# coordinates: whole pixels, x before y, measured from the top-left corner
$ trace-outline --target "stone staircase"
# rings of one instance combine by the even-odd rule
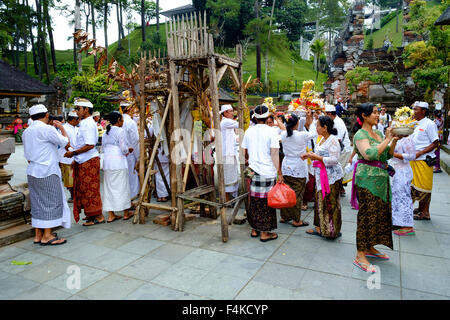
[[[441,152],[440,157],[441,169],[444,171],[449,175],[450,175],[450,145],[445,144],[441,146]]]

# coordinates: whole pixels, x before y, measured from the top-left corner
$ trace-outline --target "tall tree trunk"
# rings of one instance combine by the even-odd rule
[[[108,17],[108,1],[106,0],[104,2],[104,32],[105,42],[106,54],[108,51],[108,39],[107,35]],[[108,63],[108,56],[107,54],[106,63],[107,65]]]
[[[120,24],[121,26],[120,17],[120,12],[119,5],[119,1],[117,1],[116,4],[117,21],[118,25],[118,49],[123,49],[123,47],[121,41],[121,29]]]
[[[18,28],[16,25],[16,30],[14,38],[13,53],[12,51],[13,57],[13,65],[17,68],[19,68],[19,50],[20,52],[19,45],[19,35]]]
[[[77,64],[77,50],[76,43],[74,37],[73,38],[73,60],[74,64]],[[76,32],[77,31],[75,26],[74,28],[74,32]]]
[[[159,35],[159,0],[156,0],[156,17],[157,31]]]
[[[80,0],[76,0],[75,5],[75,29],[76,31],[81,29],[81,21],[80,4]],[[77,62],[78,68],[78,72],[81,73],[82,71],[82,57],[81,53],[79,53],[81,45],[77,43],[76,48]]]
[[[85,13],[86,19],[85,23],[86,27],[85,31],[88,32],[89,26],[89,17],[91,13],[90,6],[90,2],[87,2],[88,7],[87,10],[85,8]],[[90,56],[89,55],[87,50],[86,53],[86,57]]]
[[[93,38],[96,39],[96,29],[95,12],[95,8],[94,3],[91,3],[91,7],[90,5],[91,10],[91,14],[92,16],[91,21],[93,34]],[[97,59],[95,54],[94,56],[94,65],[98,64],[97,63]]]
[[[121,37],[122,39],[126,37],[125,36],[123,25],[123,6],[122,1],[119,1],[120,13],[120,28],[122,36]]]
[[[32,26],[30,14],[29,13],[27,17],[28,19],[28,27],[30,35],[30,39],[32,47],[33,61],[35,74],[38,75],[39,71],[38,64],[40,64],[40,62],[37,57],[35,45],[33,33],[33,28]],[[30,7],[28,1],[29,0],[25,0],[27,7]]]
[[[53,70],[56,74],[57,71],[55,50],[53,34],[52,30],[51,21],[49,13],[49,0],[45,0],[43,1],[44,15],[45,21],[46,21],[49,38],[50,41],[51,55],[53,66]]]
[[[24,69],[25,73],[28,73],[28,59],[27,54],[28,38],[26,33],[25,32],[23,39],[24,41],[23,46],[24,64]]]
[[[265,63],[265,76],[264,83],[269,93],[269,87],[268,89],[269,81],[268,76],[269,72],[268,59],[269,59],[268,54],[269,48],[268,45],[265,49],[265,55],[264,53]],[[270,41],[271,28],[273,16],[276,0],[273,0],[272,7],[270,22],[269,30],[268,35],[268,44]]]
[[[143,43],[146,42],[146,31],[145,14],[145,0],[141,0],[141,23],[142,37],[142,41]]]
[[[257,73],[256,77],[259,79],[261,79],[261,49],[259,39],[259,35],[257,35],[256,52],[256,73]],[[255,0],[255,16],[257,20],[259,17],[259,1],[257,0]]]
[[[43,61],[46,75],[47,75],[47,82],[50,83],[50,74],[48,60],[46,48],[45,34],[44,32],[45,24],[43,24],[42,17],[42,8],[41,4],[39,0],[36,0],[37,16],[38,23],[38,27],[39,43],[41,47]]]
[[[318,4],[317,13],[316,17],[315,34],[313,41],[319,39],[319,26],[320,16],[322,12],[321,11],[322,0],[318,0]],[[314,60],[314,64],[316,67],[316,69],[318,64],[317,57],[315,54]],[[316,77],[317,79],[317,76]]]

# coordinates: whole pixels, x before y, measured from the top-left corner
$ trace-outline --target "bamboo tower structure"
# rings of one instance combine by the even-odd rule
[[[208,31],[205,12],[175,17],[166,24],[167,56],[163,70],[155,73],[145,57],[141,58],[139,71],[140,75],[140,87],[139,102],[140,121],[139,130],[141,150],[146,150],[145,136],[146,124],[146,104],[150,101],[157,101],[162,118],[159,132],[154,132],[156,139],[148,145],[148,165],[146,165],[146,153],[141,151],[141,158],[139,162],[139,171],[141,182],[141,189],[133,222],[145,223],[145,208],[170,211],[171,226],[174,231],[183,231],[185,200],[200,204],[200,215],[216,218],[220,215],[221,223],[222,242],[228,242],[228,225],[232,223],[242,202],[247,200],[246,186],[242,184],[240,188],[240,195],[230,201],[226,201],[220,120],[218,84],[227,71],[233,82],[235,90],[239,95],[238,112],[240,141],[242,141],[244,128],[245,88],[243,84],[242,59],[242,46],[236,45],[236,59],[215,53],[213,37]],[[157,149],[165,130],[169,142],[171,205],[150,204],[151,177],[157,172],[153,168],[157,158]],[[198,124],[199,119],[210,129],[214,128],[214,140],[218,187],[218,200],[216,196],[213,166],[202,161],[197,166],[192,162],[194,142],[202,132]],[[190,112],[196,111],[192,127],[188,129],[190,136],[179,133],[186,123],[181,123],[180,115],[187,110],[182,110],[188,99],[191,103]],[[239,148],[241,172],[241,181],[244,182],[244,159],[243,150]],[[187,190],[187,179],[190,172],[195,180],[196,187]],[[200,158],[202,159],[212,155],[203,149],[206,143],[200,143]],[[149,69],[153,72],[154,86],[145,82]],[[179,161],[179,145],[184,145],[185,161]],[[227,220],[227,207],[233,207],[233,212]],[[200,142],[205,139],[200,136]]]

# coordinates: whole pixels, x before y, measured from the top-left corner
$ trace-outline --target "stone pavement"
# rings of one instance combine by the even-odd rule
[[[341,198],[343,223],[342,230],[343,235],[339,240],[333,241],[305,234],[305,228],[295,228],[290,225],[279,224],[279,239],[265,243],[251,237],[248,224],[230,226],[228,243],[221,243],[220,219],[215,220],[200,218],[185,223],[185,232],[174,232],[168,227],[153,224],[151,219],[159,213],[152,211],[145,225],[134,225],[129,221],[121,221],[89,227],[81,227],[81,221],[70,229],[59,229],[58,234],[69,241],[65,245],[53,247],[44,247],[33,244],[32,238],[0,249],[0,299],[251,299],[381,299],[385,300],[410,299],[450,299],[450,219],[449,176],[445,172],[435,175],[431,209],[432,221],[416,221],[416,236],[401,237],[394,235],[394,251],[382,246],[377,248],[390,255],[391,261],[371,261],[380,268],[380,287],[370,290],[367,285],[369,275],[353,266],[352,261],[355,255],[356,212],[349,207],[350,188],[346,187],[348,196]],[[20,184],[22,160],[17,147],[14,161],[8,161],[17,174],[15,182]],[[308,211],[303,213],[303,218],[312,225],[313,215],[311,205]],[[21,261],[31,261],[32,265],[11,265],[12,260]],[[78,273],[80,277],[79,289],[73,280]]]

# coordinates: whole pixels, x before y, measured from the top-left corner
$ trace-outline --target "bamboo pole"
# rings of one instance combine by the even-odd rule
[[[200,39],[199,50],[201,55],[203,55],[207,52],[204,51],[204,38],[203,27],[201,13],[199,13],[199,20],[198,18],[199,24],[199,33]]]
[[[140,148],[139,171],[139,178],[140,186],[144,185],[145,165],[145,155],[146,151],[145,147],[144,132],[146,123],[145,114],[146,109],[145,106],[145,95],[144,91],[145,87],[145,80],[146,54],[144,53],[141,57],[139,68],[139,82],[140,88],[139,95],[140,99],[139,110],[139,120],[140,124],[139,129],[139,142]],[[145,214],[144,210],[136,210],[135,214],[139,214],[139,223],[144,225],[145,221]]]
[[[240,61],[240,65],[237,71],[237,76],[239,83],[239,102],[238,107],[239,133],[239,153],[240,173],[241,179],[240,190],[240,194],[244,194],[248,191],[247,188],[246,179],[244,174],[245,168],[245,159],[244,150],[240,147],[244,136],[244,110],[246,107],[246,102],[244,90],[243,79],[243,72],[242,68],[243,58],[242,46],[240,44],[236,46],[236,58]],[[248,212],[249,206],[248,197],[244,199],[245,203],[246,212]]]
[[[173,116],[174,130],[180,130],[180,117],[178,85],[176,82],[176,67],[175,63],[172,59],[169,63],[169,66],[171,82],[171,89],[173,104],[172,103]],[[184,218],[183,217],[184,206],[183,199],[176,197],[176,206],[178,209],[176,216],[175,225],[175,231],[182,231],[183,229]],[[175,168],[176,172],[176,194],[182,193],[182,179],[181,164],[177,163]],[[175,140],[171,136],[171,141]],[[171,158],[173,156],[171,153]],[[173,157],[172,161],[174,161]],[[178,159],[174,159],[177,161]]]
[[[192,152],[194,140],[194,135],[195,137],[194,130],[194,126],[193,126],[191,135],[190,146],[188,151],[188,155],[183,179],[183,193],[185,192],[186,188],[187,181],[189,170],[192,160]]]
[[[145,193],[145,189],[153,170],[152,171],[153,162],[156,156],[157,150],[157,148],[154,148],[150,157],[150,159],[146,174],[142,185],[141,186],[141,192],[140,192],[138,205],[134,215],[133,224],[137,223],[138,213],[140,209]],[[170,108],[170,104],[172,93],[169,93],[165,111],[162,119],[160,129],[155,142],[155,145],[158,145],[160,141],[161,135],[163,131],[169,108]],[[142,150],[144,150],[145,146]]]
[[[209,40],[208,63],[210,78],[209,76],[210,84],[211,100],[215,132],[215,149],[216,155],[219,190],[220,203],[222,204],[226,202],[226,198],[224,180],[222,137],[220,126],[219,105],[219,99],[216,74],[216,66],[214,54],[213,36],[209,34]],[[226,208],[222,207],[220,210],[221,219],[222,239],[223,243],[228,241],[228,223],[226,217]]]

